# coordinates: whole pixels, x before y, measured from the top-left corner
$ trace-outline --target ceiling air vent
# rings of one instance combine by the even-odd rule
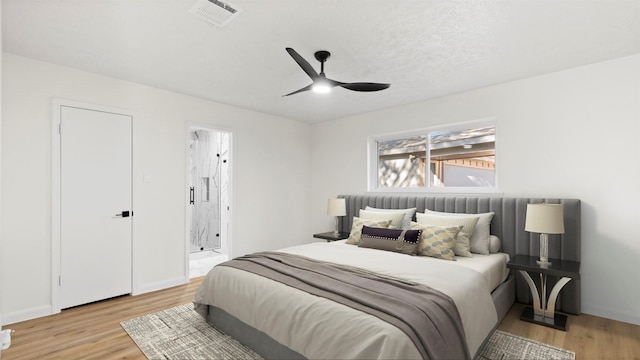
[[[222,27],[232,20],[243,11],[242,9],[230,3],[217,0],[199,0],[190,8],[189,12],[217,26]]]

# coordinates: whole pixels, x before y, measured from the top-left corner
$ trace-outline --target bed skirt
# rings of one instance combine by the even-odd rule
[[[266,359],[305,359],[305,357],[298,353],[279,343],[263,332],[252,327],[246,324],[227,312],[214,306],[208,305],[208,311],[207,322],[223,332],[229,335],[254,351]]]

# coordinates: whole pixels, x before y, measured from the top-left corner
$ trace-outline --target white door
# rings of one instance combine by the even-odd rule
[[[131,293],[132,285],[132,165],[132,116],[67,106],[61,106],[60,167],[60,278],[59,304],[62,309],[120,295]]]

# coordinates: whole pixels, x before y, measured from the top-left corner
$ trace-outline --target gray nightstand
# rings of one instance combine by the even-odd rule
[[[326,240],[328,242],[346,239],[351,235],[347,232],[341,232],[336,236],[334,232],[332,231],[330,232],[321,233],[315,234],[313,236],[314,238],[318,238]]]

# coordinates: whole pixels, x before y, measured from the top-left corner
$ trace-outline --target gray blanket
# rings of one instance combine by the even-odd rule
[[[329,299],[377,317],[401,329],[413,342],[424,359],[468,359],[469,355],[461,320],[454,302],[447,296],[424,285],[387,277],[357,268],[324,262],[296,255],[276,252],[261,252],[237,258],[219,265],[232,267],[251,272],[312,294]]]

